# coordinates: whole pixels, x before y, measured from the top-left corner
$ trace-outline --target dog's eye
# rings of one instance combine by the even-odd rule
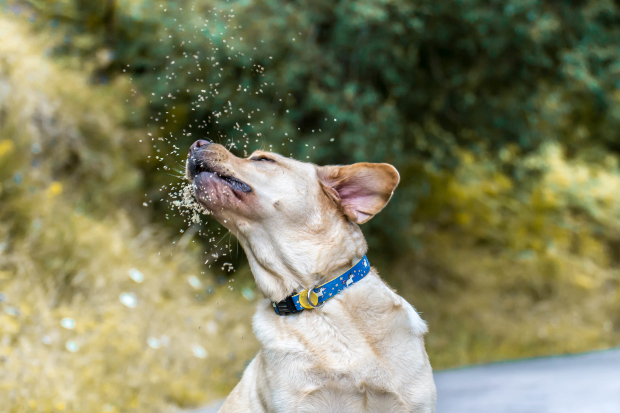
[[[251,158],[250,159],[250,160],[255,161],[261,161],[274,162],[275,164],[275,160],[264,156],[256,156]]]

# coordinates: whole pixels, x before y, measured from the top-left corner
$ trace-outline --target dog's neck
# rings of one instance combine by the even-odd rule
[[[335,225],[325,226],[325,230],[311,237],[295,235],[299,229],[288,231],[282,228],[277,237],[255,231],[245,237],[240,237],[240,241],[245,251],[258,288],[264,296],[274,302],[280,301],[292,294],[306,289],[313,288],[336,277],[349,269],[365,255],[367,246],[360,228],[355,224],[348,222],[343,224],[340,222]]]

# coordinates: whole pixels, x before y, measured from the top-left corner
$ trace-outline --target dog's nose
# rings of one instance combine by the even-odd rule
[[[199,148],[210,145],[213,143],[205,140],[196,140],[191,146],[189,151],[191,155],[192,154]]]

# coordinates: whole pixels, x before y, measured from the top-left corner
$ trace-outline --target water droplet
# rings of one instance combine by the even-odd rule
[[[160,348],[160,344],[159,340],[153,337],[149,337],[151,338],[148,338],[147,342],[150,347],[156,349]]]
[[[49,345],[53,342],[52,341],[51,337],[46,335],[42,338],[42,342],[47,345]]]
[[[122,304],[123,304],[128,307],[132,308],[136,307],[137,303],[137,298],[135,294],[133,293],[122,293],[119,298]]]
[[[202,287],[202,283],[198,277],[194,276],[190,276],[188,279],[189,284],[194,288],[197,289],[201,289]]]
[[[205,358],[207,357],[207,352],[203,347],[198,344],[194,344],[192,347],[192,351],[195,357],[204,359]]]
[[[206,331],[209,333],[215,334],[217,332],[218,328],[217,324],[215,321],[211,320],[206,324]]]
[[[130,277],[136,282],[139,283],[143,282],[144,278],[143,274],[139,271],[136,269],[131,269],[129,273]]]
[[[12,316],[16,316],[20,313],[19,312],[16,308],[10,306],[5,308],[5,313],[6,313]]]
[[[76,352],[79,350],[79,346],[76,342],[72,341],[67,341],[65,346],[68,351],[72,352]]]
[[[255,298],[255,294],[253,290],[252,289],[248,287],[244,287],[242,290],[242,295],[247,299],[251,301],[252,300]]]
[[[66,317],[68,318],[63,318],[60,323],[62,327],[66,328],[67,329],[74,329],[75,327],[75,322],[73,319]]]

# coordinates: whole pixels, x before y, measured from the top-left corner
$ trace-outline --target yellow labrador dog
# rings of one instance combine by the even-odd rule
[[[428,327],[412,306],[385,284],[366,259],[367,244],[358,225],[367,222],[386,205],[399,181],[399,174],[393,166],[385,164],[360,163],[346,166],[320,166],[301,162],[268,152],[257,152],[245,159],[236,157],[223,147],[200,139],[192,145],[187,159],[187,178],[193,182],[196,197],[218,221],[235,234],[245,251],[258,288],[267,299],[259,303],[253,322],[254,331],[260,343],[260,350],[219,412],[291,413],[435,412],[436,393],[432,372],[423,339]]]

